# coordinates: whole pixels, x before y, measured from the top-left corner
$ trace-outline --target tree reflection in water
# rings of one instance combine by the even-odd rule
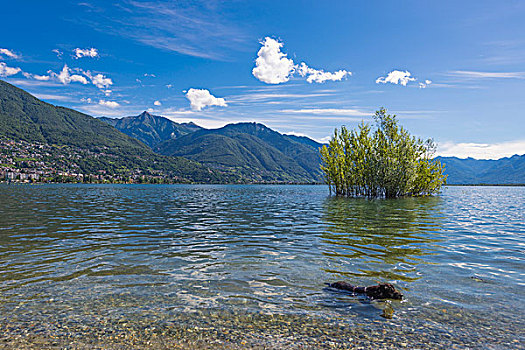
[[[412,282],[420,278],[422,273],[417,269],[420,264],[432,263],[432,252],[441,239],[439,235],[443,218],[441,211],[442,198],[438,197],[428,197],[389,199],[375,199],[330,197],[324,202],[323,219],[328,228],[322,236],[323,246],[323,254],[330,259],[329,267],[324,271],[334,274],[335,279],[345,278],[354,283],[360,285],[388,281]]]

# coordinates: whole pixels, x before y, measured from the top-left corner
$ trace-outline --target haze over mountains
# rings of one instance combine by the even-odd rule
[[[463,159],[455,157],[437,157],[445,166],[445,172],[448,176],[447,181],[448,184],[525,184],[525,155],[513,155],[515,156],[493,160],[479,160],[471,158]]]
[[[282,134],[258,123],[244,123],[230,124],[218,129],[205,129],[193,123],[177,123],[163,117],[144,112],[139,115],[116,119],[103,117],[98,119],[64,107],[57,107],[39,100],[25,91],[0,80],[0,139],[48,144],[59,149],[64,146],[77,148],[89,156],[77,158],[73,164],[83,172],[96,172],[101,170],[114,173],[162,174],[189,181],[210,182],[322,182],[319,148],[323,145],[309,138]],[[461,159],[454,157],[438,157],[445,165],[449,184],[525,184],[525,155],[496,160]],[[59,157],[68,157],[62,153]]]

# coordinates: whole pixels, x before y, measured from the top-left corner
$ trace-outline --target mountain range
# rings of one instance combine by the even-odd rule
[[[75,159],[74,166],[87,173],[95,172],[149,174],[170,177],[185,181],[208,182],[322,182],[319,149],[323,145],[309,138],[282,134],[258,123],[245,123],[229,124],[219,129],[205,129],[193,123],[177,123],[166,118],[145,112],[138,115],[118,119],[105,117],[97,118],[66,108],[52,105],[39,100],[25,91],[0,80],[0,139],[15,140],[51,145],[60,151],[62,146],[82,150],[84,156]],[[525,154],[497,160],[460,159],[455,157],[437,157],[445,166],[449,184],[525,184]],[[59,157],[68,158],[64,150]]]
[[[221,128],[212,130],[204,129],[162,143],[154,149],[157,153],[173,156],[180,156],[197,161],[205,165],[233,171],[241,175],[261,181],[302,182],[322,181],[322,175],[320,169],[320,160],[319,149],[322,145],[312,140],[279,133],[261,124],[255,123],[238,123],[227,125]]]
[[[455,157],[436,157],[445,165],[445,173],[448,175],[447,180],[447,184],[525,184],[525,155],[513,155],[515,156],[493,160],[479,160],[471,158],[462,159]]]
[[[138,116],[118,119],[103,118],[123,132],[135,137],[152,147],[154,151],[160,154],[185,157],[211,167],[230,171],[235,174],[253,181],[269,181],[318,182],[322,181],[322,175],[319,169],[320,159],[318,149],[323,145],[309,138],[281,134],[261,124],[253,123],[244,123],[230,124],[218,129],[205,129],[194,124],[180,124],[163,117],[150,115],[146,111]],[[495,160],[477,160],[472,158],[462,159],[455,157],[437,157],[445,166],[448,184],[525,184],[525,155]],[[157,135],[154,142],[150,142],[150,135]],[[188,130],[188,125],[193,129]]]
[[[73,172],[95,174],[99,173],[155,175],[164,176],[181,181],[214,182],[236,181],[231,176],[182,157],[166,157],[153,152],[151,148],[138,140],[123,133],[107,123],[90,116],[68,108],[60,107],[43,102],[30,94],[0,79],[0,140],[22,141],[29,144],[50,145],[60,158],[51,160],[52,165],[45,168],[55,167],[59,163]],[[28,154],[27,161],[39,161]],[[74,160],[72,154],[67,153],[73,150],[78,153]]]
[[[322,182],[319,148],[323,145],[309,138],[281,134],[261,124],[253,123],[246,123],[230,124],[218,129],[205,129],[193,123],[177,123],[161,116],[152,115],[146,111],[137,116],[114,119],[105,117],[99,118],[112,125],[120,131],[141,141],[152,148],[156,153],[168,156],[178,156],[193,160],[211,168],[219,169],[249,182]]]

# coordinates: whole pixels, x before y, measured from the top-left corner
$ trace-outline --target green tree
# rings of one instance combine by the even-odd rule
[[[331,192],[341,196],[385,197],[390,198],[405,196],[417,196],[430,195],[438,191],[446,182],[446,177],[443,173],[444,169],[440,162],[432,159],[436,146],[431,139],[425,141],[410,135],[408,131],[399,125],[395,115],[386,114],[386,109],[382,108],[376,112],[374,117],[376,124],[375,131],[369,124],[361,123],[356,130],[349,130],[343,125],[340,131],[336,129],[328,147],[324,146],[320,149],[322,161],[321,169]]]

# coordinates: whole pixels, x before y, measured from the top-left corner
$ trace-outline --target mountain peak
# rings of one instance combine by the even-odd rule
[[[201,129],[203,129],[194,123],[180,124],[175,122],[165,117],[153,115],[149,111],[144,111],[137,116],[130,116],[116,120],[103,120],[112,125],[120,131],[141,141],[145,144],[152,148],[167,140],[176,138],[193,132]]]
[[[148,111],[144,111],[138,116],[141,117],[150,117],[152,116]]]

